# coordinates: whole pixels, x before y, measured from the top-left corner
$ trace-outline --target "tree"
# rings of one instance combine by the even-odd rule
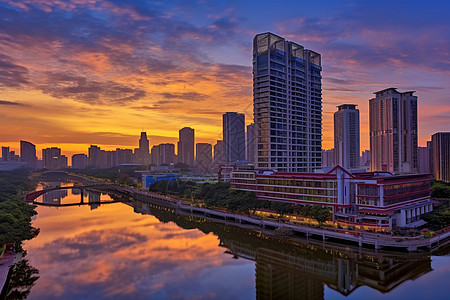
[[[312,217],[315,219],[321,224],[327,221],[330,217],[332,213],[330,209],[325,207],[322,207],[318,205],[312,207],[310,212]]]

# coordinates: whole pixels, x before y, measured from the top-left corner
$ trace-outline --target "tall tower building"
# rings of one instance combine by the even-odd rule
[[[193,166],[194,162],[194,152],[195,136],[194,129],[193,129],[189,127],[185,127],[180,130],[179,131],[178,154],[178,161],[179,163],[183,163],[190,166]]]
[[[223,115],[223,131],[224,153],[225,161],[230,163],[233,162],[245,160],[245,115],[235,112],[228,112]]]
[[[8,147],[2,147],[2,161],[9,161],[10,159],[10,148]]]
[[[440,180],[450,182],[450,132],[440,132],[432,135],[431,147],[432,151],[432,159],[433,167],[432,169],[435,180]]]
[[[219,164],[223,163],[224,161],[224,155],[223,151],[224,147],[223,144],[223,140],[217,140],[217,142],[214,146],[214,163]]]
[[[140,138],[139,141],[139,149],[138,153],[139,157],[139,163],[143,164],[147,164],[150,163],[150,159],[149,142],[146,132],[141,132]]]
[[[248,163],[253,164],[255,163],[255,158],[256,154],[255,151],[256,139],[255,124],[253,123],[247,126],[246,139],[246,158],[248,162]]]
[[[196,164],[199,169],[206,172],[210,170],[212,165],[212,145],[208,143],[197,143],[196,146]]]
[[[36,154],[36,150],[35,145],[29,142],[20,140],[20,160],[23,162],[27,162],[29,167],[32,169],[35,169],[37,160]]]
[[[338,111],[334,113],[334,142],[335,162],[342,167],[348,169],[354,169],[359,167],[360,153],[360,132],[359,111],[356,107],[356,105],[350,104],[345,104],[338,106]]]
[[[255,37],[253,43],[253,85],[254,107],[254,120],[256,128],[257,146],[257,157],[256,168],[269,168],[284,172],[311,172],[315,169],[321,167],[322,100],[321,79],[321,55],[302,46],[271,33],[262,33]]]
[[[396,88],[390,88],[373,93],[377,96],[369,101],[369,117],[370,137],[371,159],[371,171],[387,171],[397,173],[413,173],[417,172],[417,142],[418,138],[417,121],[417,96],[413,95],[414,91],[399,93]]]

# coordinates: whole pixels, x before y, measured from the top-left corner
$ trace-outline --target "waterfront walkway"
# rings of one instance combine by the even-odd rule
[[[106,192],[117,193],[143,201],[173,208],[179,213],[201,216],[211,220],[220,222],[221,220],[237,225],[250,225],[271,231],[274,233],[282,233],[298,235],[308,238],[318,239],[334,243],[339,243],[348,244],[359,247],[371,247],[377,250],[381,249],[385,250],[422,251],[432,251],[436,250],[445,244],[450,240],[450,227],[440,231],[434,236],[430,238],[426,238],[422,236],[414,237],[401,237],[380,233],[375,233],[363,231],[355,231],[325,227],[318,228],[264,219],[256,217],[188,205],[179,199],[156,193],[147,191],[139,190],[129,186],[122,186],[114,184],[101,185],[99,184],[92,188]]]

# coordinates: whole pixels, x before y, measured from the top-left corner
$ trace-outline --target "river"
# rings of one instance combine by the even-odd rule
[[[124,203],[95,204],[99,201],[113,201],[108,195],[91,192],[83,198],[84,205],[61,207],[39,206],[32,226],[40,228],[40,233],[35,239],[24,242],[28,264],[39,271],[38,278],[27,299],[301,299],[445,299],[449,293],[450,259],[448,248],[439,257],[413,254],[396,255],[378,253],[371,250],[360,251],[343,247],[337,249],[325,248],[319,243],[310,244],[300,241],[291,242],[285,239],[269,237],[260,232],[214,223],[200,218],[177,215],[167,209],[155,207],[136,200]],[[75,190],[62,190],[45,194],[36,200],[49,204],[63,204],[80,202],[81,195]]]

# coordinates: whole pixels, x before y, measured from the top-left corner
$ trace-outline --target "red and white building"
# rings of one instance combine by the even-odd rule
[[[431,176],[423,174],[405,175],[394,175],[388,172],[382,172],[350,173],[339,166],[326,173],[287,173],[257,170],[234,170],[231,175],[231,188],[255,192],[257,198],[263,200],[287,202],[302,205],[319,205],[332,208],[334,222],[342,226],[355,226],[361,228],[371,228],[381,230],[387,230],[397,227],[417,227],[426,223],[420,218],[424,214],[432,210],[432,202],[430,198],[430,184]]]

